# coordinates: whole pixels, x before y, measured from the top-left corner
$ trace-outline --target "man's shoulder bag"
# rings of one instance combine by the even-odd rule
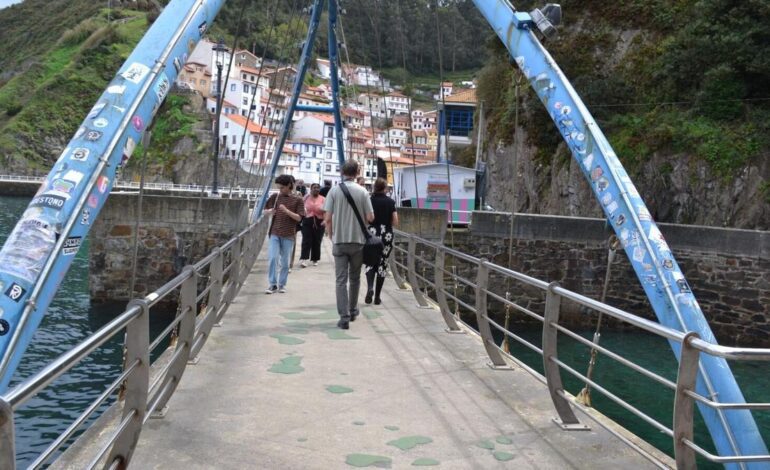
[[[354,201],[348,189],[344,183],[340,183],[340,187],[351,207],[365,236],[365,241],[363,249],[363,263],[368,266],[375,266],[379,264],[382,258],[384,247],[384,245],[380,237],[372,235],[367,229]]]

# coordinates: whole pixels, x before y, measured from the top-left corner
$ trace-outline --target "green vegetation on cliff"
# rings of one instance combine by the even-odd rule
[[[565,24],[558,39],[546,41],[546,46],[582,97],[623,161],[632,171],[653,154],[688,154],[707,161],[715,175],[730,179],[745,165],[767,156],[770,139],[770,8],[764,0],[733,2],[722,0],[624,0],[614,3],[612,8],[597,0],[563,0]],[[518,78],[501,43],[496,39],[490,42],[490,59],[480,74],[479,96],[486,103],[492,138],[508,142],[512,139],[515,108],[514,81]],[[525,82],[520,108],[522,124],[542,163],[549,163],[561,141],[548,116]],[[519,9],[528,10],[533,2],[516,2]]]
[[[0,165],[14,171],[46,171],[58,156],[57,152],[75,131],[85,115],[141,38],[148,27],[145,13],[129,10],[112,10],[108,13],[112,21],[108,21],[106,9],[94,12],[83,6],[90,16],[77,23],[69,23],[67,28],[54,28],[53,41],[48,41],[48,50],[39,52],[31,63],[14,62],[21,70],[0,88]],[[39,19],[38,27],[25,23],[30,36],[37,37],[39,30],[48,23]],[[60,8],[62,16],[68,11],[72,18],[77,18],[75,5],[70,8]],[[34,16],[44,14],[19,8],[19,12]],[[16,15],[0,14],[0,23]],[[27,0],[21,7],[27,7],[37,2]],[[12,6],[9,11],[17,13]],[[6,63],[13,64],[9,58]]]

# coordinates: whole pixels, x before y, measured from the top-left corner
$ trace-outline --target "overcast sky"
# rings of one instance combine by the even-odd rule
[[[0,0],[0,9],[1,9],[16,3],[19,3],[23,0]]]

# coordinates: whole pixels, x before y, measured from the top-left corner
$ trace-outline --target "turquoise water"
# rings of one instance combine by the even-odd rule
[[[18,468],[25,468],[89,405],[120,372],[122,365],[122,333],[117,336],[95,351],[70,372],[60,378],[21,407],[15,414],[15,428],[17,463]],[[90,304],[88,284],[88,244],[87,239],[76,256],[59,292],[49,308],[15,375],[11,386],[39,371],[54,359],[86,338],[124,310],[125,303],[95,306]],[[0,197],[0,243],[4,242],[29,202],[29,198]],[[151,328],[153,335],[159,334],[170,321],[172,315],[167,312],[153,312],[151,319]],[[111,401],[102,406],[101,413]]]
[[[667,427],[672,428],[673,404],[673,391],[599,353],[593,375],[594,381],[655,419]],[[667,341],[655,336],[639,332],[621,332],[604,330],[600,340],[601,345],[670,380],[675,382],[678,364]],[[590,390],[593,407],[661,450],[674,457],[672,439],[658,430],[605,397],[597,390]],[[732,370],[748,402],[767,402],[770,379],[767,362],[731,363]],[[583,374],[587,372],[591,349],[561,334],[558,343],[559,359]],[[511,338],[509,342],[511,353],[538,372],[543,373],[543,358]],[[512,326],[511,331],[538,347],[542,347],[542,329],[538,326]],[[705,425],[696,411],[695,443],[711,452],[715,452]],[[770,440],[770,412],[753,412],[766,443]],[[575,395],[583,388],[584,384],[565,371],[561,371],[562,379],[566,390]],[[716,469],[724,467],[702,460],[697,466],[701,469]],[[576,331],[586,339],[592,339],[593,331]],[[576,412],[578,419],[590,425],[591,421],[580,413]],[[502,337],[498,337],[498,344],[502,343]]]

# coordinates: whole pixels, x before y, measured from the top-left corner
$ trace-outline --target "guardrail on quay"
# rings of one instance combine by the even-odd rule
[[[143,185],[145,190],[158,190],[176,192],[186,192],[203,194],[207,196],[212,195],[212,186],[188,184],[160,183],[154,182],[145,182]],[[220,186],[217,193],[220,197],[229,196],[247,197],[250,199],[254,199],[263,193],[261,189],[251,188]],[[46,180],[46,176],[4,175],[0,175],[0,182],[37,183],[41,183]],[[140,183],[135,181],[127,181],[117,180],[113,189],[122,190],[131,189],[140,190]]]
[[[83,425],[103,403],[116,396],[120,417],[107,440],[91,458],[89,468],[126,468],[136,445],[143,425],[153,414],[162,410],[178,385],[187,365],[194,362],[214,326],[220,322],[243,284],[256,260],[267,234],[270,219],[262,218],[219,247],[195,264],[187,266],[182,273],[146,297],[133,300],[124,312],[33,376],[25,380],[0,398],[0,470],[15,469],[14,412],[39,392],[78,364],[96,349],[118,334],[125,333],[123,371],[80,416],[39,455],[29,468],[44,467],[56,453]],[[179,310],[170,325],[154,339],[150,339],[150,309],[166,297],[179,295]],[[158,348],[170,334],[172,339],[169,348],[154,362],[150,363],[150,353]]]
[[[441,243],[396,230],[393,255],[390,259],[391,272],[400,288],[406,288],[407,281],[418,304],[428,308],[430,300],[436,304],[450,332],[458,332],[469,329],[478,331],[492,367],[507,367],[512,360],[547,385],[558,418],[554,420],[565,430],[585,430],[572,409],[587,412],[585,407],[563,388],[562,371],[570,375],[662,433],[672,438],[677,468],[682,469],[696,468],[696,456],[721,464],[770,461],[770,455],[721,456],[710,453],[694,441],[694,406],[696,402],[723,412],[737,409],[770,410],[770,403],[726,403],[698,394],[695,389],[700,357],[705,354],[737,361],[770,361],[770,349],[727,347],[705,342],[695,333],[682,333],[563,288],[555,282],[549,283],[449,248]],[[678,344],[682,350],[676,380],[672,381],[558,324],[562,301],[574,302],[589,314],[602,315]],[[588,376],[576,370],[559,358],[557,342],[560,333],[669,389],[674,395],[673,425],[668,427]],[[495,301],[542,324],[542,348],[514,333],[490,317],[488,307],[489,301]],[[490,275],[500,276],[526,288],[540,291],[545,298],[544,311],[540,313],[517,303],[504,293],[490,290]],[[542,357],[544,376],[514,357],[494,341],[493,328],[499,334],[524,346]],[[475,279],[460,276],[455,268],[461,264],[475,273]],[[474,300],[461,299],[456,286],[463,286],[473,293]],[[477,327],[465,323],[461,318],[462,311],[475,315]],[[608,426],[609,431],[638,451],[644,452]],[[434,273],[431,280],[427,271]],[[406,282],[401,273],[406,272]]]

